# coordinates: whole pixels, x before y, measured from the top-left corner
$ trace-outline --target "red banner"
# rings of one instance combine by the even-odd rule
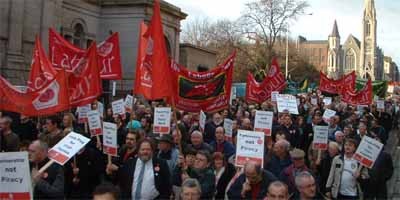
[[[57,74],[56,70],[52,67],[51,63],[48,59],[43,48],[39,38],[37,37],[36,36],[34,51],[33,49],[33,53],[31,65],[31,69],[28,82],[27,85],[27,92],[39,90],[40,89],[52,80],[53,80],[56,74]]]
[[[0,76],[0,110],[4,110],[23,114],[29,116],[37,116],[50,115],[69,109],[69,104],[67,90],[65,73],[58,73],[53,80],[50,81],[40,89],[35,91],[27,92],[22,92],[17,89],[6,80]]]
[[[97,50],[94,42],[86,53],[81,57],[81,61],[76,64],[72,72],[68,73],[68,81],[69,91],[68,95],[70,99],[71,108],[72,107],[82,106],[93,102],[97,97],[101,95],[102,91],[101,80],[98,67],[97,60]]]
[[[281,72],[276,58],[272,60],[272,64],[267,75],[261,83],[258,83],[255,79],[251,73],[248,73],[246,87],[246,101],[251,102],[261,103],[265,101],[270,98],[271,98],[271,92],[276,91],[281,91],[285,89],[286,85],[285,77],[284,76]]]
[[[139,40],[137,56],[136,69],[134,89],[134,94],[142,94],[146,99],[150,100],[154,99],[152,97],[152,85],[151,66],[147,65],[144,64],[144,60],[146,52],[147,40],[147,38],[143,36],[147,31],[147,27],[144,22],[141,22],[140,27],[139,36]]]
[[[49,55],[52,64],[56,69],[60,69],[64,68],[69,72],[73,71],[81,61],[87,50],[81,49],[76,47],[67,41],[60,35],[52,29],[49,29]],[[98,63],[100,67],[101,79],[117,80],[122,78],[121,71],[120,51],[119,42],[119,33],[115,33],[108,38],[97,46],[97,51]]]
[[[187,68],[173,62],[172,66],[173,88],[175,89],[174,96],[176,107],[178,109],[190,112],[200,112],[201,110],[205,112],[211,112],[228,108],[231,91],[234,60],[236,54],[234,52],[224,63],[214,68],[213,70],[204,72],[195,72],[187,70]]]
[[[348,88],[347,89],[353,90],[355,89],[356,79],[356,75],[354,71],[350,73],[342,77],[342,78],[338,80],[334,80],[329,78],[324,74],[321,71],[320,74],[320,83],[319,90],[323,92],[326,92],[332,94],[340,94],[342,89]]]
[[[368,105],[372,104],[372,97],[373,95],[372,84],[371,80],[368,80],[368,81],[364,87],[364,88],[357,92],[354,89],[344,88],[341,95],[341,100],[346,103],[352,105]]]

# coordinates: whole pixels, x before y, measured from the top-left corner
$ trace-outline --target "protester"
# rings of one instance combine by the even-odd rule
[[[168,134],[163,134],[159,140],[158,148],[159,150],[157,154],[157,158],[165,160],[167,162],[170,172],[170,174],[173,174],[174,171],[178,160],[179,150],[175,148],[175,146],[172,135]]]
[[[314,200],[312,199],[318,200],[322,199],[322,195],[318,192],[317,184],[314,177],[308,172],[307,171],[303,171],[296,175],[295,180],[296,187],[298,192],[296,195],[295,199],[304,200]]]
[[[234,154],[235,152],[235,148],[231,142],[225,140],[225,129],[221,126],[220,126],[215,129],[215,134],[216,140],[211,142],[210,145],[213,149],[215,152],[219,152],[223,153],[226,158],[228,158]]]
[[[199,131],[196,130],[192,132],[191,137],[191,144],[190,144],[184,149],[188,148],[192,148],[196,150],[197,151],[209,151],[207,152],[212,153],[213,151],[213,149],[208,143],[204,142],[203,138],[203,134]]]
[[[234,165],[233,165],[227,161],[226,157],[220,152],[215,152],[213,156],[215,173],[216,177],[216,190],[215,199],[224,199],[225,195],[226,188],[233,176],[235,175],[236,171]]]
[[[290,116],[291,115],[286,114],[282,116],[282,122],[278,129],[284,132],[285,133],[285,137],[290,143],[292,147],[297,148],[301,148],[303,144],[302,144],[301,140],[301,136],[298,128],[294,125]]]
[[[181,198],[181,200],[199,200],[202,193],[202,191],[199,182],[195,179],[191,178],[187,178],[182,184],[182,191],[180,196]]]
[[[20,122],[16,127],[15,132],[18,134],[20,141],[27,141],[32,142],[32,141],[37,139],[38,135],[38,131],[36,127],[35,122],[33,122],[31,118],[24,115],[20,115]]]
[[[290,155],[292,162],[292,164],[285,168],[281,173],[279,177],[279,179],[287,185],[288,185],[289,192],[290,194],[295,192],[296,191],[295,182],[295,175],[301,172],[306,171],[310,172],[309,168],[306,166],[305,161],[305,152],[300,149],[295,148],[291,152],[290,150]]]
[[[47,156],[48,149],[48,145],[44,142],[39,140],[35,140],[30,144],[29,149],[29,159],[30,163],[32,180],[33,184],[33,196],[37,199],[60,199],[64,197],[64,174],[63,167],[55,163],[51,164],[43,173],[39,173],[40,168],[44,166],[49,160]]]
[[[101,184],[103,185],[99,185],[94,189],[93,196],[93,200],[118,200],[119,195],[119,191],[118,188],[113,185],[109,184]]]
[[[223,119],[221,115],[218,112],[213,114],[212,121],[209,122],[205,124],[204,133],[204,141],[209,144],[210,142],[215,141],[215,131],[217,127],[222,125],[223,123]]]
[[[273,146],[273,152],[270,159],[269,160],[265,162],[265,169],[269,170],[272,173],[277,177],[279,177],[279,176],[284,169],[292,164],[289,153],[290,147],[290,143],[283,139],[282,140],[278,140]]]
[[[13,132],[12,132],[11,128],[12,120],[11,118],[7,116],[4,116],[0,118],[0,135],[2,139],[1,140],[1,150],[7,152],[14,152],[19,150],[19,144],[20,140],[17,134]]]
[[[289,194],[287,185],[280,181],[273,181],[269,186],[267,191],[267,195],[265,199],[263,200],[289,200]]]
[[[325,195],[326,191],[326,186],[325,188],[328,179],[332,163],[333,158],[335,158],[341,152],[340,149],[341,149],[337,142],[333,142],[332,141],[328,143],[328,150],[326,154],[318,164],[318,162],[316,163],[317,167],[317,173],[319,177],[319,191],[323,192]]]
[[[267,193],[267,189],[271,183],[278,179],[270,172],[262,169],[260,165],[254,162],[247,162],[244,167],[244,173],[237,178],[234,182],[229,189],[227,193],[229,199],[260,199],[265,197]]]
[[[44,132],[39,134],[39,139],[47,143],[49,146],[51,148],[61,140],[64,136],[63,132],[59,129],[59,121],[57,117],[53,116],[46,119],[44,127]]]

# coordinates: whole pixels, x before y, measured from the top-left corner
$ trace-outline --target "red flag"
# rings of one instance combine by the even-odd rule
[[[100,96],[102,92],[101,81],[100,75],[97,63],[97,51],[95,41],[88,50],[82,58],[81,56],[80,62],[76,64],[71,73],[69,73],[68,80],[69,92],[70,102],[72,107],[82,106],[91,103],[95,100]]]
[[[147,43],[147,39],[144,35],[147,31],[147,27],[144,22],[141,22],[140,27],[139,38],[139,42],[137,54],[136,70],[136,74],[134,87],[134,93],[137,94],[141,94],[147,99],[152,100],[152,85],[151,66],[145,65],[144,62],[146,51]]]
[[[52,65],[57,69],[65,68],[69,72],[75,69],[85,54],[87,50],[82,49],[78,48],[71,44],[67,41],[60,35],[52,29],[49,29],[49,56],[50,56]],[[100,73],[102,79],[116,80],[122,78],[121,67],[120,55],[119,38],[119,34],[116,32],[104,41],[97,46],[98,55],[98,63],[100,67]]]
[[[210,112],[221,110],[228,107],[231,93],[234,58],[236,54],[234,52],[225,62],[209,71],[203,72],[198,72],[188,71],[186,67],[181,66],[176,63],[173,63],[172,68],[173,88],[176,88],[173,99],[176,100],[176,108],[189,112],[201,112],[199,111]]]
[[[10,84],[7,80],[0,76],[0,110],[4,110],[23,114],[29,116],[36,116],[51,115],[67,110],[69,107],[69,100],[67,92],[66,77],[65,78],[66,73],[57,73],[55,77],[44,85],[39,89],[35,91],[25,92],[20,91]]]
[[[276,58],[274,58],[272,62],[272,64],[269,70],[267,75],[261,83],[258,83],[255,79],[251,73],[248,73],[246,87],[246,101],[251,102],[261,103],[265,101],[271,97],[271,93],[274,91],[282,91],[286,87],[286,83],[285,78],[281,71],[280,70],[279,65]]]
[[[337,80],[329,79],[326,75],[321,72],[320,73],[320,83],[319,90],[323,92],[326,92],[332,94],[340,94],[342,90],[348,88],[346,89],[354,90],[355,88],[356,76],[355,71],[352,72],[342,77],[341,79]]]
[[[372,95],[373,97],[372,83],[370,78],[364,87],[364,88],[359,91],[358,92],[353,89],[351,89],[347,87],[344,88],[341,94],[342,98],[341,98],[343,102],[344,102],[351,105],[368,105],[372,104]]]
[[[53,68],[44,51],[41,44],[40,40],[37,36],[35,40],[35,45],[32,58],[31,67],[29,78],[27,85],[27,91],[34,91],[40,89],[50,81],[54,79],[54,78],[57,73],[55,69]]]
[[[169,97],[172,95],[171,76],[171,72],[169,63],[169,59],[167,51],[166,46],[161,19],[160,10],[159,0],[154,0],[153,15],[146,34],[145,35],[147,42],[145,57],[143,62],[145,66],[151,69],[152,83],[152,99],[161,99],[165,97]]]

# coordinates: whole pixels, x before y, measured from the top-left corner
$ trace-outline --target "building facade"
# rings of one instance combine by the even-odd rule
[[[359,78],[377,80],[386,80],[387,77],[384,72],[384,57],[383,50],[377,46],[377,20],[374,0],[365,0],[362,23],[362,39],[360,40],[351,34],[346,39],[342,45],[338,25],[335,19],[331,34],[328,36],[328,40],[312,40],[308,41],[303,37],[299,36],[297,43],[298,51],[312,64],[319,70],[325,73],[332,78],[337,78],[354,70]],[[398,70],[393,68],[390,70]],[[395,74],[394,71],[390,73]]]
[[[25,85],[28,77],[35,37],[39,35],[46,51],[48,47],[48,28],[52,27],[60,33],[68,40],[72,43],[82,48],[87,48],[92,41],[102,42],[105,39],[113,32],[119,32],[120,38],[121,60],[123,71],[123,81],[117,81],[117,90],[128,91],[132,89],[135,75],[137,48],[139,36],[139,25],[141,21],[149,22],[151,18],[153,10],[153,0],[28,0],[6,0],[0,2],[0,74],[5,77],[14,85]],[[171,57],[179,61],[179,37],[181,29],[181,20],[185,19],[187,15],[178,8],[162,0],[160,4],[164,31],[168,50]]]

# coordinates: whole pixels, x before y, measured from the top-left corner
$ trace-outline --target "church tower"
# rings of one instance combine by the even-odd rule
[[[340,67],[340,55],[341,57],[340,50],[340,37],[338,29],[336,20],[335,19],[332,32],[328,37],[328,54],[327,73],[328,77],[333,78],[339,78],[341,72]]]
[[[362,37],[361,46],[360,67],[358,71],[358,75],[365,79],[368,78],[375,80],[377,71],[377,42],[376,38],[377,28],[376,11],[375,7],[374,0],[365,0],[364,5],[365,6],[363,14],[363,23],[362,33],[363,33]]]

